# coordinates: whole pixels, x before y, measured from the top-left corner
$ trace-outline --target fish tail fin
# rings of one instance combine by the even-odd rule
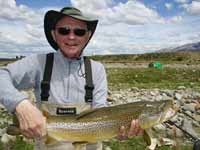
[[[13,125],[8,126],[6,130],[6,133],[10,135],[16,136],[17,135],[21,135],[21,131],[20,128],[13,124]]]
[[[17,135],[21,135],[21,131],[19,125],[20,127],[18,119],[16,115],[13,115],[12,119],[13,123],[14,124],[9,125],[6,130],[6,133],[10,135],[16,136]]]

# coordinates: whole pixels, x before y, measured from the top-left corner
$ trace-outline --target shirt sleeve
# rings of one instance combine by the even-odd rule
[[[93,78],[94,88],[95,86],[93,93],[94,96],[93,101],[92,107],[94,108],[105,107],[107,106],[107,91],[108,93],[107,85],[107,81],[106,72],[104,67],[101,63],[93,61],[95,63],[92,63],[92,70]]]
[[[33,88],[35,85],[36,78],[38,70],[37,69],[38,65],[37,58],[36,56],[29,56],[31,57],[27,57],[15,62],[10,64],[5,67],[0,69],[0,103],[1,103],[6,107],[9,112],[14,112],[17,105],[17,104],[23,100],[28,98],[28,95],[24,93],[20,92],[20,90],[25,89]]]

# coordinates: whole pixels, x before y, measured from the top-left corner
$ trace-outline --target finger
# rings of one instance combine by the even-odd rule
[[[120,131],[121,135],[124,136],[125,136],[126,132],[125,131],[125,127],[123,126],[121,126]]]
[[[124,140],[128,138],[126,134],[126,131],[124,126],[121,126],[119,130],[119,132],[117,138],[119,140]]]
[[[142,129],[141,128],[137,134],[139,136],[143,135],[144,134],[144,130]]]
[[[29,129],[27,124],[25,124],[27,123],[22,120],[20,123],[20,130],[21,130],[23,135],[28,138],[32,138],[34,135],[34,134],[30,129],[30,127]]]
[[[42,132],[41,136],[43,137],[47,135],[46,124],[46,117],[43,117],[43,123]]]
[[[22,133],[26,138],[30,138],[29,139],[34,137],[34,132],[33,132],[29,129],[30,130],[26,129],[22,129]]]
[[[139,121],[137,120],[135,120],[135,135],[136,137],[139,133],[141,129],[139,125]]]
[[[31,130],[34,134],[35,139],[37,137],[40,137],[38,138],[45,136],[47,134],[46,129],[46,118],[44,117],[43,116],[41,122],[35,125],[35,127],[32,127]]]
[[[137,121],[136,120],[132,120],[131,123],[131,125],[128,133],[128,137],[132,137],[136,135],[137,131]]]
[[[135,124],[136,122],[135,129],[135,134],[136,136],[143,135],[144,131],[141,127],[140,128],[139,122],[137,119],[136,121]]]
[[[46,119],[47,118],[43,117],[43,121],[41,126],[40,129],[40,133],[39,137],[43,137],[47,134],[46,127]]]

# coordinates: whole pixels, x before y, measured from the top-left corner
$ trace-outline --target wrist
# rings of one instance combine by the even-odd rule
[[[28,104],[29,106],[31,104],[28,99],[25,99],[23,100],[17,104],[15,109],[15,113],[19,113],[22,109],[26,109]]]

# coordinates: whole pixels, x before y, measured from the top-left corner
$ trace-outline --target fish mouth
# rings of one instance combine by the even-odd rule
[[[166,121],[170,119],[174,116],[175,116],[176,112],[177,113],[176,109],[169,108],[169,110],[164,113],[163,114],[160,119],[160,121],[161,123]]]
[[[171,107],[169,108],[165,111],[161,112],[157,114],[151,115],[153,114],[143,114],[138,118],[139,122],[141,128],[146,129],[158,124],[160,124],[172,118],[177,113],[177,109],[171,108]]]

